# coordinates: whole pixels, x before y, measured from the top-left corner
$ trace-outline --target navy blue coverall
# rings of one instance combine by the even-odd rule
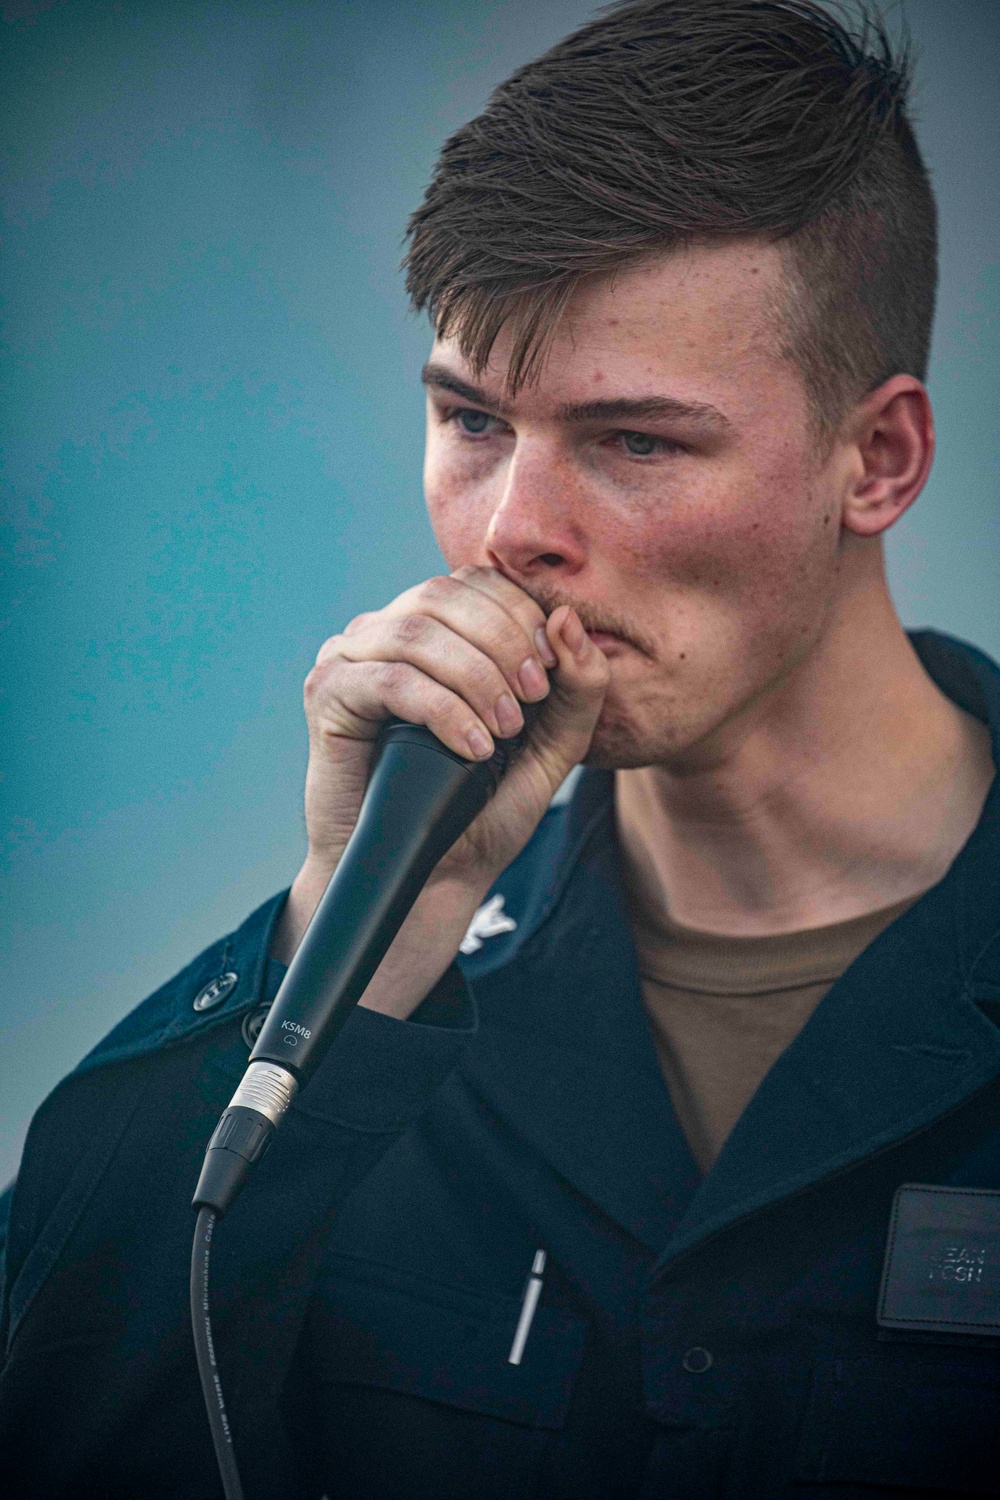
[[[709,1174],[701,1180],[671,1107],[643,1010],[617,859],[609,774],[585,771],[570,802],[554,808],[496,887],[515,926],[460,960],[408,1023],[357,1010],[216,1236],[212,1282],[216,1345],[246,1489],[254,1500],[328,1496],[335,1500],[840,1500],[1000,1493],[1000,1232],[989,1237],[1000,1181],[1000,791],[994,786],[977,829],[945,878],[879,936],[840,979],[762,1083]],[[187,1303],[192,1193],[206,1142],[246,1065],[245,1031],[280,977],[266,958],[278,897],[136,1009],[54,1092],[35,1117],[10,1210],[0,1402],[0,1484],[10,1496],[212,1500],[220,1494],[192,1355]],[[961,1329],[909,1333],[879,1325],[882,1266],[906,1246],[888,1231],[897,1188],[930,1184],[946,1245],[921,1241]],[[943,691],[989,724],[1000,752],[1000,670],[974,649],[926,632],[914,642]],[[539,1249],[547,1255],[540,1297],[519,1364],[509,1362],[528,1274]]]

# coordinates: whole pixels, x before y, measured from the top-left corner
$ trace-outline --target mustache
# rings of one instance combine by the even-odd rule
[[[585,630],[604,632],[618,637],[634,647],[648,657],[656,657],[656,643],[634,620],[615,611],[580,600],[560,591],[551,591],[535,587],[526,587],[522,581],[519,586],[532,597],[548,617],[558,606],[567,605],[573,608]]]

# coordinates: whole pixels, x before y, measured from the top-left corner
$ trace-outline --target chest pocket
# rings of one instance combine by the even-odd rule
[[[874,1499],[876,1494],[963,1496],[1000,1494],[997,1435],[1000,1412],[1000,1361],[988,1353],[984,1363],[914,1361],[880,1369],[863,1362],[834,1361],[818,1368],[804,1428],[797,1478],[813,1485],[838,1485],[837,1500],[846,1500],[856,1492]]]
[[[527,1500],[538,1495],[544,1459],[564,1424],[585,1341],[585,1321],[540,1302],[519,1365],[508,1362],[521,1308],[519,1297],[478,1295],[332,1255],[327,1260],[307,1322],[308,1366],[327,1493],[338,1500],[508,1500]]]
[[[521,1309],[520,1298],[479,1295],[377,1267],[349,1263],[328,1261],[309,1316],[309,1364],[318,1382],[377,1387],[531,1427],[559,1430],[564,1424],[574,1379],[582,1356],[586,1327],[584,1320],[545,1305],[544,1296],[535,1311],[520,1364],[508,1363]]]

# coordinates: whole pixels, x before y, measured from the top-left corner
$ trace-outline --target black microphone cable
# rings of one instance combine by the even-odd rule
[[[470,762],[446,748],[428,728],[390,719],[382,737],[356,825],[291,964],[253,1048],[245,1075],[210,1139],[192,1205],[198,1210],[191,1265],[191,1313],[198,1369],[226,1500],[244,1500],[212,1340],[209,1305],[209,1270],[212,1233],[263,1156],[296,1093],[312,1076],[368,985],[435,866],[489,801],[544,705],[523,705],[525,726],[516,738],[498,741],[494,755],[485,762]]]
[[[218,1467],[226,1500],[245,1500],[237,1463],[216,1361],[210,1321],[209,1286],[210,1256],[212,1237],[217,1215],[211,1207],[201,1207],[198,1211],[192,1251],[190,1279],[190,1300],[191,1318],[197,1364]]]

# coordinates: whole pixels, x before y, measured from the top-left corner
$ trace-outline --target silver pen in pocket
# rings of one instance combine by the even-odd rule
[[[510,1364],[519,1366],[532,1324],[543,1285],[542,1279],[546,1264],[546,1251],[539,1249],[535,1254],[530,1273],[526,1283],[518,1322],[508,1359]]]

